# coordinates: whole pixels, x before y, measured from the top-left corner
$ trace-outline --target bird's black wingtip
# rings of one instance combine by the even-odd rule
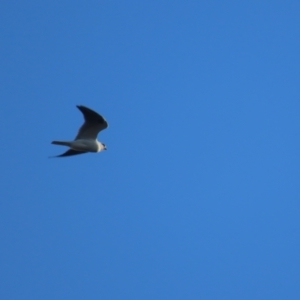
[[[55,156],[53,157],[58,157],[56,158],[71,156],[81,154],[88,153],[85,151],[78,151],[71,149],[68,150],[62,154]]]

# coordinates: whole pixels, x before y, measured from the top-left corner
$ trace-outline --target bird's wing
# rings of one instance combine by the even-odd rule
[[[63,157],[75,155],[87,153],[88,152],[82,151],[78,151],[71,149],[68,150],[64,153],[60,155],[54,157]]]
[[[84,124],[80,128],[75,140],[80,139],[97,139],[97,136],[100,131],[105,129],[109,126],[108,125],[107,121],[100,115],[94,111],[86,107],[82,106],[77,106],[77,108],[81,111],[83,115],[85,120]]]

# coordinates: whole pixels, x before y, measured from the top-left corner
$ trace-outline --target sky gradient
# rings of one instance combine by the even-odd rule
[[[0,298],[8,300],[23,299],[144,299],[265,300],[300,299],[300,222],[299,181],[300,175],[299,110],[300,50],[299,1],[44,1],[17,1],[1,1],[0,8],[1,45],[0,49],[1,147],[0,199]],[[108,120],[109,128],[100,134],[99,140],[107,145],[108,151],[50,160],[49,156],[61,154],[66,148],[52,145],[51,140],[67,140],[75,137],[83,119],[75,105],[84,105],[102,114]]]

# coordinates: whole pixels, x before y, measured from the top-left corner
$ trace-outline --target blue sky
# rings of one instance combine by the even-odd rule
[[[1,299],[155,299],[300,299],[300,268],[299,179],[300,175],[299,110],[300,48],[299,1],[64,1],[2,1],[0,5],[1,53],[0,77],[1,119],[0,231]],[[51,140],[73,139],[83,120],[75,105],[86,105],[104,115],[111,126],[100,135],[100,140],[107,145],[108,151],[98,154],[89,154],[60,159],[47,158],[62,153],[65,148],[51,145]]]

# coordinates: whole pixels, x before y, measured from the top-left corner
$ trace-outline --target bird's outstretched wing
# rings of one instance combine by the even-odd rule
[[[108,125],[107,121],[99,114],[92,110],[84,106],[77,106],[77,108],[81,111],[83,115],[85,120],[84,124],[80,128],[75,140],[80,139],[97,139],[97,136],[100,131],[105,129],[109,126]]]
[[[68,150],[64,153],[60,155],[54,157],[63,157],[75,155],[87,153],[88,152],[82,151],[78,151],[71,149]]]

